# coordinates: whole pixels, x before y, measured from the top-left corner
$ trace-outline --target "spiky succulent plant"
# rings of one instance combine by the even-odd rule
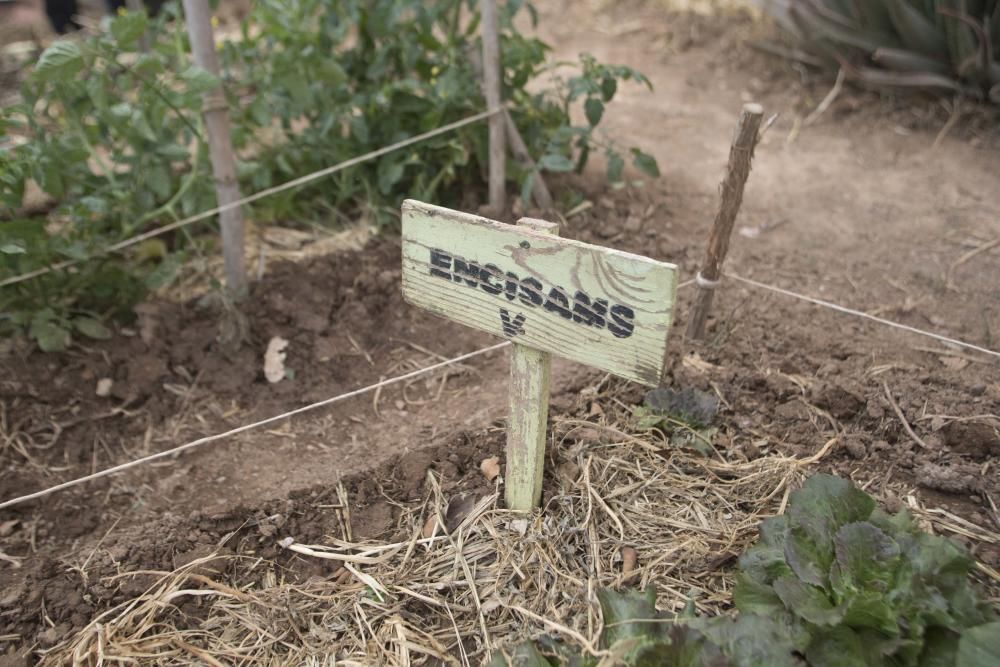
[[[804,50],[838,67],[850,78],[879,87],[911,87],[947,92],[958,92],[1000,104],[1000,54],[995,49],[1000,43],[1000,0],[755,0],[792,33]]]

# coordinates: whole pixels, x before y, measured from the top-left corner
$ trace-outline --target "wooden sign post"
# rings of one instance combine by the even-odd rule
[[[463,324],[510,340],[514,345],[511,361],[510,412],[505,483],[507,507],[525,512],[540,502],[549,394],[549,353],[561,356],[646,385],[657,386],[662,378],[668,332],[672,324],[677,285],[676,266],[625,252],[558,237],[558,225],[523,218],[517,226],[410,200],[402,206],[402,283],[404,299],[414,305]]]

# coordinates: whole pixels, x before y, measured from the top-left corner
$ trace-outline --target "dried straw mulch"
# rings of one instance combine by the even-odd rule
[[[502,509],[502,482],[491,496],[446,498],[436,477],[430,472],[423,503],[404,507],[399,522],[411,539],[396,543],[358,543],[329,537],[324,545],[301,545],[287,535],[282,544],[307,558],[329,558],[344,564],[339,577],[315,578],[298,585],[283,580],[282,569],[272,563],[232,556],[226,583],[205,575],[208,557],[162,576],[144,595],[108,611],[44,656],[44,665],[126,662],[166,665],[192,664],[341,665],[481,664],[507,643],[548,632],[595,655],[602,623],[595,593],[600,587],[655,586],[660,604],[677,609],[691,598],[702,614],[724,613],[731,598],[731,566],[754,538],[760,519],[780,511],[789,493],[833,444],[832,440],[815,456],[805,460],[775,455],[748,461],[701,458],[609,426],[565,419],[557,424],[544,511],[525,517]],[[195,598],[200,601],[199,614],[183,613],[179,607]]]

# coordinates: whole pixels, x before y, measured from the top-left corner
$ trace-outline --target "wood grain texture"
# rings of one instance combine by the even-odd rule
[[[754,151],[759,138],[758,134],[764,110],[759,104],[748,103],[743,107],[734,139],[730,151],[726,174],[721,187],[720,206],[714,221],[700,275],[708,281],[718,281],[721,275],[721,269],[726,256],[733,227],[741,205],[746,182],[750,173]],[[705,326],[714,296],[714,287],[699,287],[691,312],[686,333],[687,338],[698,341],[704,337]]]
[[[502,103],[502,68],[496,0],[480,0],[482,46],[483,50],[484,89],[488,110],[498,109]],[[489,202],[491,214],[500,215],[506,210],[506,168],[505,121],[502,115],[494,115],[489,118]]]
[[[525,227],[519,227],[410,200],[402,208],[403,296],[410,303],[462,324],[651,386],[659,385],[676,296],[677,274],[676,266],[633,254],[548,235]]]
[[[507,508],[516,511],[528,511],[540,505],[547,438],[547,423],[550,388],[551,361],[549,353],[516,343],[511,348],[509,396],[509,413],[507,431],[505,497]],[[544,234],[558,236],[558,224],[524,218],[518,224]]]

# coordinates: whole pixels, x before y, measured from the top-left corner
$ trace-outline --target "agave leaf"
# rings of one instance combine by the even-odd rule
[[[939,2],[937,12],[946,36],[951,61],[959,76],[968,77],[974,73],[969,70],[976,65],[980,56],[980,45],[969,25],[962,18],[962,14],[951,9],[951,3]]]
[[[855,10],[859,17],[861,24],[870,29],[886,35],[892,35],[894,31],[894,26],[889,13],[888,9],[883,1],[861,0],[857,0],[854,4]]]
[[[936,26],[934,22],[927,14],[923,14],[907,0],[886,0],[887,8],[894,26],[901,37],[903,43],[907,48],[918,51],[923,54],[947,60],[949,54],[947,42],[943,34]]]
[[[815,0],[802,0],[791,7],[791,14],[806,34],[815,37],[826,38],[837,44],[848,46],[870,53],[885,44],[885,36],[873,31],[864,29],[860,24],[847,22],[844,17],[822,6]],[[900,46],[895,39],[889,46]]]
[[[892,72],[876,68],[866,67],[851,67],[846,70],[849,76],[864,83],[878,87],[890,87],[959,92],[975,95],[974,91],[963,85],[957,80],[953,78],[932,73],[904,72]]]
[[[914,72],[930,72],[946,76],[952,72],[951,67],[945,62],[940,61],[913,51],[889,48],[879,48],[872,55],[872,60],[876,63],[894,71]]]

